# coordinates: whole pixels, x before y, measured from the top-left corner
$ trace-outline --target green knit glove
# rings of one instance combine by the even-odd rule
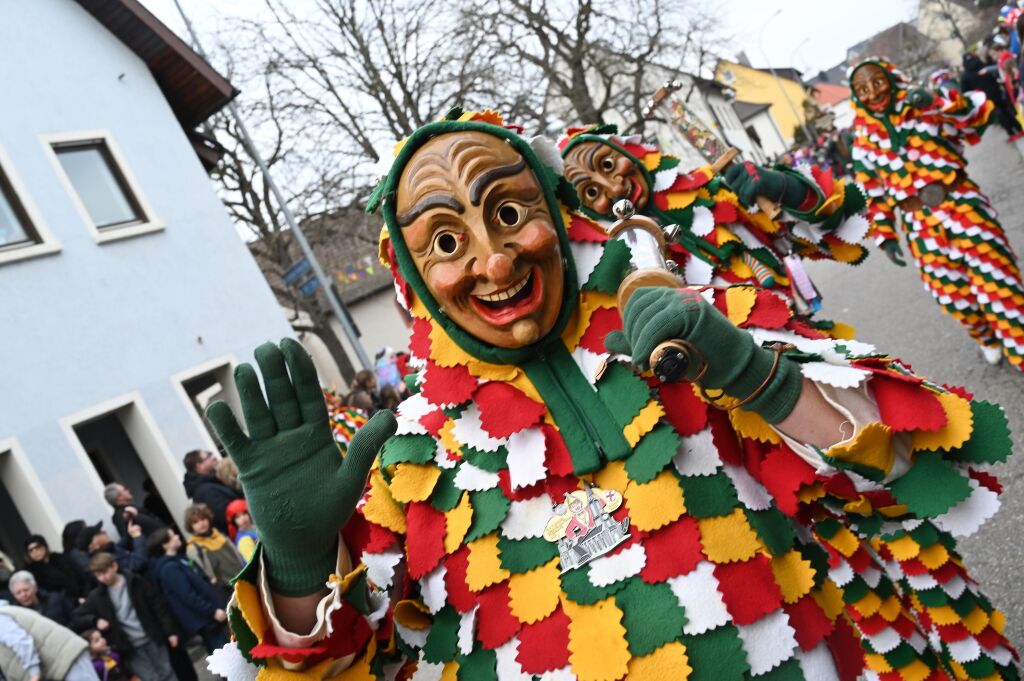
[[[624,332],[613,331],[605,338],[605,346],[610,352],[631,355],[633,364],[642,370],[649,369],[649,357],[656,346],[665,341],[675,339],[688,341],[703,354],[708,368],[699,382],[707,389],[721,390],[731,397],[744,400],[755,392],[770,374],[775,352],[758,346],[750,334],[738,328],[694,290],[654,287],[643,287],[636,290],[630,298],[623,314]],[[758,413],[772,424],[785,420],[795,406],[801,392],[802,376],[798,364],[782,356],[774,377],[757,396],[742,408]],[[693,379],[698,369],[696,362],[688,368],[687,379]]]
[[[930,107],[935,98],[933,93],[923,88],[916,88],[908,91],[907,98],[907,102],[918,109],[926,109]]]
[[[807,201],[809,188],[799,176],[758,166],[748,162],[734,164],[727,169],[724,175],[726,182],[745,206],[753,206],[758,195],[792,209],[799,209]]]
[[[286,338],[278,346],[265,342],[254,353],[267,391],[265,400],[255,371],[248,363],[237,366],[234,374],[248,435],[243,432],[227,404],[219,400],[208,408],[207,417],[217,436],[239,469],[239,476],[254,523],[259,529],[271,590],[285,596],[303,596],[319,591],[335,568],[339,530],[348,521],[365,488],[368,472],[380,447],[396,430],[395,416],[387,409],[379,412],[357,432],[343,458],[333,436],[321,387],[311,358],[297,341]]]
[[[906,267],[905,257],[899,242],[897,239],[887,239],[879,246],[890,260],[893,263],[901,267]]]

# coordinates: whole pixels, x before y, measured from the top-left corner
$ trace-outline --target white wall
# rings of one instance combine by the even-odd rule
[[[16,437],[62,520],[109,518],[110,512],[88,480],[88,473],[58,420],[128,393],[139,396],[179,473],[183,453],[208,442],[170,376],[225,354],[248,360],[256,344],[291,333],[256,265],[235,232],[193,150],[145,64],[72,0],[0,2],[0,80],[4,85],[4,106],[0,106],[0,145],[62,248],[57,254],[0,265],[0,385],[0,439]],[[109,129],[164,230],[102,245],[95,242],[56,171],[41,136],[90,129]]]
[[[405,323],[398,307],[393,288],[388,288],[356,303],[348,306],[350,314],[361,332],[361,342],[371,362],[379,349],[385,346],[391,347],[397,351],[404,351],[408,349],[410,329]],[[345,346],[353,362],[358,361],[338,323],[332,320],[332,325]]]
[[[721,125],[721,130],[727,142],[733,147],[738,149],[743,159],[756,163],[765,163],[765,154],[749,136],[731,103],[720,94],[716,93],[709,95],[708,100],[716,115]]]
[[[852,126],[855,117],[855,113],[850,99],[846,99],[824,108],[835,115],[834,124],[835,128],[840,130],[848,128]]]
[[[752,127],[757,134],[761,141],[761,146],[767,159],[774,159],[787,151],[787,146],[784,138],[771,115],[769,109],[765,109],[747,120],[746,124]]]

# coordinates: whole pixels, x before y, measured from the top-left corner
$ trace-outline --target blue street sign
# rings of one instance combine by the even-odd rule
[[[299,291],[303,297],[310,297],[315,293],[320,286],[320,282],[314,275],[299,285]]]
[[[281,276],[287,285],[294,285],[302,277],[311,270],[311,265],[308,259],[304,258],[293,265]]]

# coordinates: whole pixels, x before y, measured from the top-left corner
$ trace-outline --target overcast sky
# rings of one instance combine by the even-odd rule
[[[730,47],[736,50],[744,50],[753,65],[759,66],[796,67],[809,76],[835,65],[844,59],[847,48],[900,21],[911,20],[916,16],[917,0],[705,0],[708,6],[721,13],[725,30],[735,38]],[[261,3],[256,0],[180,0],[202,37],[215,30],[219,21],[226,16],[255,16]],[[172,0],[142,0],[143,4],[180,35],[187,37]]]
[[[736,49],[743,49],[754,66],[796,67],[810,76],[844,61],[847,48],[901,21],[914,20],[917,12],[917,0],[724,0],[719,4],[725,8],[725,25],[735,38]]]

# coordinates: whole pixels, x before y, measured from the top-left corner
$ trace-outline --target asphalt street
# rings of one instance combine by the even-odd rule
[[[994,469],[1005,487],[1000,511],[977,533],[960,544],[969,570],[993,602],[1008,615],[1007,636],[1018,646],[1024,645],[1024,591],[1021,587],[1022,548],[1021,531],[1024,526],[1024,374],[1005,363],[992,367],[983,360],[978,349],[956,321],[945,315],[924,288],[911,261],[905,269],[896,266],[874,247],[871,256],[857,268],[830,263],[810,263],[808,269],[824,298],[822,317],[844,321],[857,327],[857,337],[906,360],[919,372],[941,383],[963,385],[978,398],[1002,404],[1014,435],[1016,456]],[[980,144],[967,150],[970,174],[992,200],[1017,254],[1024,253],[1024,160],[1015,145],[1008,143],[1002,128],[989,129]]]

